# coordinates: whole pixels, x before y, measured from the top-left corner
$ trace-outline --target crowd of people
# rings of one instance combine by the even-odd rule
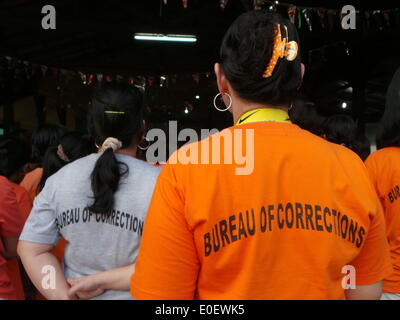
[[[226,32],[220,50],[220,61],[214,65],[218,88],[226,110],[233,114],[232,126],[200,141],[182,147],[171,156],[180,159],[195,147],[200,157],[206,153],[227,153],[214,144],[228,132],[241,141],[251,131],[254,138],[254,170],[248,175],[237,175],[233,162],[196,164],[169,161],[162,167],[147,163],[139,153],[140,145],[146,135],[142,91],[132,85],[115,81],[105,83],[96,90],[91,101],[88,120],[88,134],[69,132],[61,125],[43,124],[35,131],[29,141],[19,132],[0,137],[0,299],[162,299],[393,299],[400,300],[400,180],[397,158],[400,154],[400,71],[396,72],[388,91],[386,106],[377,139],[378,151],[370,155],[370,144],[355,120],[346,115],[322,116],[317,105],[300,100],[300,90],[305,69],[298,50],[299,40],[295,26],[275,13],[253,11],[241,15]],[[355,274],[342,273],[350,265]],[[349,280],[350,286],[343,286],[345,275]],[[44,277],[52,277],[55,281],[43,282]]]

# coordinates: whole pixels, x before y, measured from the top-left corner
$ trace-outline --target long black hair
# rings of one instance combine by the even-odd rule
[[[326,140],[334,143],[343,145],[350,149],[359,155],[359,156],[364,162],[370,153],[370,143],[368,139],[365,135],[364,131],[359,128],[356,121],[351,117],[347,115],[339,114],[341,115],[334,115],[330,117],[325,121],[323,130]]]
[[[90,143],[88,138],[80,133],[75,132],[71,132],[64,135],[60,140],[60,144],[57,146],[53,146],[48,149],[44,157],[43,162],[43,174],[39,186],[40,190],[42,190],[48,178],[59,170],[65,165],[78,159],[86,156],[94,151]],[[60,153],[59,148],[62,147],[62,151],[67,158],[60,157]]]
[[[118,139],[122,144],[122,148],[126,148],[139,142],[143,134],[143,97],[141,91],[137,88],[127,84],[114,82],[112,83],[106,83],[97,90],[92,101],[89,125],[89,129],[96,144],[100,147],[106,139],[110,137]],[[114,194],[118,189],[121,176],[129,172],[126,165],[118,161],[114,154],[113,149],[109,148],[101,153],[96,163],[91,176],[91,185],[94,196],[94,203],[88,207],[90,211],[98,213],[110,213],[114,205]]]
[[[25,140],[18,138],[0,137],[0,175],[4,176],[9,179],[10,179],[20,171],[20,180],[22,180],[24,173],[23,167],[30,161],[31,149],[29,145]],[[21,181],[12,181],[18,183]]]
[[[341,114],[331,116],[325,121],[323,130],[326,140],[334,143],[343,145],[351,149],[353,148],[353,145],[356,138],[358,129],[357,124],[350,116]]]
[[[301,128],[319,136],[323,135],[323,128],[326,118],[319,110],[318,106],[315,104],[310,102],[306,102],[300,99],[296,99],[289,110],[289,114],[290,120]]]
[[[295,26],[287,20],[276,14],[255,10],[243,14],[236,19],[225,34],[220,50],[220,56],[222,69],[229,82],[232,87],[242,99],[253,102],[258,103],[284,107],[290,105],[297,96],[302,80],[300,55],[299,52],[295,60],[291,61],[284,59],[279,59],[273,72],[269,78],[263,78],[263,75],[272,57],[276,30],[276,25],[280,25],[282,36],[285,36],[285,25],[287,28],[289,41],[295,41],[299,44],[299,38]]]
[[[385,111],[380,121],[377,134],[377,148],[379,149],[387,147],[400,147],[400,67],[395,73],[389,86],[386,97]]]
[[[43,159],[45,155],[48,148],[57,146],[59,143],[62,136],[67,133],[67,129],[61,125],[55,124],[46,124],[41,126],[33,133],[32,138],[32,160],[42,166]]]

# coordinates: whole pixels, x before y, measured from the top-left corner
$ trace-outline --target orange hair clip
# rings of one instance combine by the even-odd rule
[[[279,59],[285,57],[288,61],[292,61],[296,59],[298,52],[298,45],[296,41],[288,41],[288,31],[286,25],[285,27],[286,35],[283,39],[282,36],[280,24],[278,24],[275,37],[272,57],[268,64],[268,65],[263,75],[263,78],[267,78],[272,75],[277,63]]]

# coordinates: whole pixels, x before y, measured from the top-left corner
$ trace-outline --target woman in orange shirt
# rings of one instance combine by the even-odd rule
[[[48,124],[40,127],[33,133],[32,138],[32,155],[35,162],[39,166],[30,172],[26,174],[26,175],[20,184],[22,187],[26,189],[32,201],[33,201],[39,192],[39,185],[42,178],[43,173],[42,162],[48,148],[58,146],[61,137],[66,133],[67,133],[67,129],[59,125],[52,124]]]
[[[142,242],[134,274],[131,280],[131,295],[137,299],[378,299],[381,294],[381,280],[392,272],[382,209],[361,159],[349,149],[330,143],[291,123],[288,112],[302,81],[302,67],[298,50],[298,36],[293,24],[277,15],[255,10],[242,15],[234,22],[225,35],[220,52],[221,61],[215,67],[219,91],[224,100],[225,108],[215,98],[215,106],[232,112],[235,125],[203,140],[185,146],[171,156],[158,179],[145,225]]]
[[[28,194],[25,189],[18,185],[24,177],[26,170],[26,166],[30,159],[30,149],[29,145],[20,139],[4,137],[0,139],[0,174],[8,179],[9,184],[13,189],[18,207],[20,211],[11,213],[18,218],[22,226],[24,224],[29,214],[32,207],[32,202]],[[15,291],[17,300],[25,300],[25,295],[23,283],[21,277],[20,266],[20,262],[18,258],[7,260],[7,265],[10,279]]]
[[[387,92],[385,112],[380,122],[377,139],[377,144],[378,150],[369,156],[365,163],[370,174],[376,190],[383,206],[385,214],[386,228],[386,232],[390,248],[391,256],[394,272],[383,281],[383,292],[382,299],[393,300],[393,299],[400,300],[400,170],[399,166],[400,154],[400,69],[398,69],[394,76]]]

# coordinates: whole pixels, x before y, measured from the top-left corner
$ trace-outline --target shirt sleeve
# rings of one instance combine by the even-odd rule
[[[0,183],[0,234],[2,237],[13,238],[17,238],[20,234],[23,227],[24,222],[21,215],[18,205],[15,193],[11,185],[2,179]]]
[[[131,294],[136,299],[170,300],[188,300],[194,298],[199,268],[199,263],[194,242],[193,234],[188,225],[184,213],[184,198],[176,183],[171,166],[167,165],[162,172],[157,182],[145,224],[143,235],[135,272],[131,279]]]
[[[56,223],[55,192],[53,181],[53,177],[50,177],[47,181],[45,186],[40,194],[35,199],[32,210],[27,221],[26,222],[19,240],[37,243],[55,245],[61,237]]]
[[[382,208],[377,198],[376,202],[378,210],[376,214],[372,216],[371,223],[363,246],[359,254],[351,264],[351,265],[355,267],[356,277],[356,285],[369,285],[380,281],[390,275],[393,271],[390,255],[390,251],[385,229],[385,222]]]

